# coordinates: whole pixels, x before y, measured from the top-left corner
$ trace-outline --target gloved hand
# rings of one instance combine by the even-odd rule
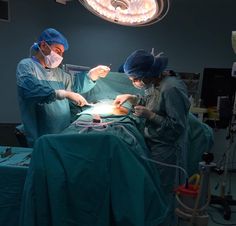
[[[153,119],[155,117],[155,113],[143,106],[139,105],[138,105],[134,107],[135,113],[134,111],[134,115],[136,115],[136,116],[145,118],[149,120]]]
[[[77,105],[82,107],[83,106],[88,104],[87,100],[81,95],[77,93],[73,92],[68,92],[66,96],[66,97],[77,104]]]
[[[69,91],[63,90],[55,90],[56,96],[57,99],[60,100],[65,99],[65,98],[69,99],[75,103],[80,106],[89,105],[87,101],[84,97],[77,93]]]
[[[116,107],[120,108],[119,107],[127,101],[130,101],[131,104],[135,104],[137,100],[137,96],[129,94],[121,94],[123,95],[118,95],[114,101],[113,103]]]
[[[110,67],[102,65],[100,65],[96,67],[91,69],[88,73],[89,76],[91,80],[95,81],[101,77],[103,78],[107,76],[110,71]]]

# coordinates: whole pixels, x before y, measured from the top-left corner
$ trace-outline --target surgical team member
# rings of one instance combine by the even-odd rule
[[[190,105],[187,92],[187,89],[183,81],[173,76],[163,75],[163,71],[166,69],[168,61],[167,57],[156,56],[144,50],[136,50],[128,56],[124,64],[124,71],[136,88],[145,89],[145,94],[143,97],[129,94],[118,95],[113,103],[118,107],[127,101],[134,105],[134,114],[145,119],[144,136],[151,152],[152,159],[168,164],[184,166],[186,152],[187,126],[187,121]],[[159,169],[162,184],[170,203],[174,203],[173,191],[177,175],[175,169],[161,165],[156,165]],[[173,215],[173,204],[170,204],[170,215]],[[166,225],[171,225],[171,222],[166,222]],[[169,221],[172,221],[171,216]]]
[[[66,38],[58,31],[52,28],[47,28],[41,33],[36,44],[35,42],[30,49],[35,51],[35,54],[29,58],[23,59],[18,63],[16,73],[19,104],[24,131],[27,140],[28,146],[32,146],[38,137],[45,134],[59,133],[68,126],[69,126],[71,117],[69,104],[69,100],[81,106],[87,105],[86,99],[78,93],[83,93],[88,91],[94,87],[98,78],[102,77],[106,77],[110,70],[110,68],[106,66],[100,65],[92,69],[87,73],[83,73],[78,76],[73,76],[67,73],[58,67],[61,63],[63,59],[63,53],[69,46]]]

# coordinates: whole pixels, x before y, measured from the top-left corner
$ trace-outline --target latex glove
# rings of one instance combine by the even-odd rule
[[[68,100],[69,99],[79,106],[81,106],[81,107],[85,105],[88,105],[88,103],[86,99],[81,95],[77,93],[68,91],[66,91],[65,96]]]
[[[110,71],[110,67],[102,65],[100,65],[96,67],[91,69],[88,73],[89,76],[91,80],[95,81],[97,80],[101,77],[103,78],[107,76]]]
[[[117,107],[119,108],[122,104],[123,105],[126,101],[130,101],[131,104],[135,104],[136,100],[137,100],[137,96],[129,94],[121,94],[123,95],[118,95],[114,101],[113,104]]]
[[[139,117],[142,117],[147,119],[150,120],[155,117],[155,113],[143,106],[139,105],[138,105],[134,107],[134,112],[135,110],[134,115],[135,115]]]

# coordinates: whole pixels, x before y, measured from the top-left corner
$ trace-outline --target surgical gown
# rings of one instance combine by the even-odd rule
[[[202,161],[202,154],[205,152],[209,152],[213,146],[214,142],[214,137],[212,128],[211,128],[206,124],[200,121],[196,116],[191,113],[189,114],[188,123],[188,140],[187,145],[188,143],[187,164],[187,169],[189,176],[190,176],[195,173],[199,173],[199,162]]]
[[[145,90],[145,96],[140,100],[140,104],[144,104],[149,109],[156,113],[156,116],[151,120],[147,120],[145,123],[144,134],[148,146],[151,152],[152,159],[167,164],[176,165],[186,167],[186,156],[187,148],[186,144],[187,140],[187,127],[190,104],[188,97],[186,86],[183,81],[175,77],[165,77],[162,81],[159,87],[151,86]],[[169,204],[169,219],[167,219],[164,225],[173,225],[175,221],[174,211],[175,205],[174,189],[176,184],[183,181],[178,181],[180,174],[175,168],[157,164],[156,165],[159,170],[162,186]]]
[[[156,116],[151,120],[146,120],[144,134],[153,159],[164,163],[185,166],[186,154],[187,125],[188,121],[187,121],[190,105],[190,103],[188,98],[187,89],[183,81],[175,77],[165,77],[162,81],[159,87],[152,86],[145,90],[145,95],[141,102],[143,102],[148,109],[156,113]],[[165,191],[169,192],[173,190],[173,186],[175,181],[175,169],[156,164],[161,174],[161,178]]]
[[[67,127],[71,122],[71,118],[69,102],[67,99],[60,100],[56,99],[56,95],[55,90],[65,90],[83,93],[88,91],[95,86],[94,81],[90,80],[86,73],[82,73],[77,76],[72,76],[59,68],[51,69],[46,69],[38,62],[32,58],[28,58],[21,60],[18,64],[16,73],[19,104],[23,126],[24,126],[24,130],[27,140],[29,146],[33,146],[35,140],[42,135],[47,134],[59,133]]]

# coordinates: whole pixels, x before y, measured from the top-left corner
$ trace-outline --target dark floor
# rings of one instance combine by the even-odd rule
[[[219,197],[224,197],[220,194],[225,194],[225,197],[230,196],[232,196],[232,198],[234,205],[229,205],[229,207],[231,211],[229,212],[224,211],[227,210],[222,206],[224,205],[210,205],[208,208],[208,213],[210,217],[208,226],[226,225],[231,226],[236,226],[236,173],[230,173],[232,174],[227,173],[226,177],[223,175],[221,176],[214,174],[211,175],[211,194],[215,195]],[[228,215],[223,213],[231,213],[230,219],[228,220],[223,219]],[[230,199],[225,198],[221,199],[226,201]],[[227,203],[232,203],[232,201]],[[224,190],[225,187],[225,192],[223,192]],[[226,180],[223,178],[227,178]]]

